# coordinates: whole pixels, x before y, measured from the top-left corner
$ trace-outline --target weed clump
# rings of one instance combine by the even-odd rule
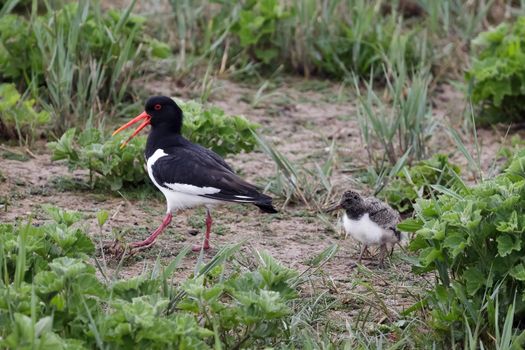
[[[456,184],[461,182],[459,177],[460,171],[459,167],[449,162],[448,156],[441,154],[437,154],[430,159],[419,162],[411,166],[405,166],[392,178],[381,192],[380,196],[387,200],[388,203],[402,213],[412,211],[415,200],[419,198],[429,198],[436,188],[442,188],[453,189],[457,187]]]
[[[50,114],[46,111],[41,111],[35,110],[35,100],[21,96],[13,84],[0,84],[0,134],[12,138],[17,138],[21,144],[31,144],[35,139],[37,135],[37,130],[47,125],[50,120]]]
[[[479,52],[473,61],[472,67],[467,73],[466,77],[471,87],[471,95],[473,102],[479,105],[481,109],[479,120],[482,123],[513,122],[524,122],[525,108],[524,102],[525,98],[525,51],[525,17],[519,17],[514,24],[504,23],[493,29],[482,33],[473,41]]]
[[[379,77],[382,65],[390,58],[397,54],[403,56],[411,67],[417,65],[421,57],[420,37],[419,31],[403,25],[402,17],[396,13],[384,14],[381,10],[381,1],[284,1],[276,0],[254,1],[250,0],[241,2],[223,1],[217,7],[206,6],[206,1],[199,2],[200,6],[196,8],[194,3],[185,1],[171,1],[174,13],[181,24],[178,28],[179,40],[177,44],[181,56],[185,59],[187,50],[196,55],[209,56],[216,55],[221,57],[221,72],[229,67],[233,71],[240,67],[239,72],[253,73],[254,69],[263,72],[274,72],[277,67],[306,76],[315,75],[339,79],[347,78],[354,74],[365,77]],[[192,42],[203,42],[198,48]]]
[[[25,90],[51,113],[49,122],[54,130],[60,132],[74,125],[103,125],[102,111],[107,111],[110,105],[116,108],[132,95],[131,80],[139,75],[144,66],[140,64],[141,60],[156,58],[167,58],[171,53],[169,46],[150,37],[146,32],[146,18],[131,13],[134,2],[124,11],[110,10],[106,12],[101,11],[99,2],[82,1],[78,3],[70,3],[58,9],[48,6],[43,14],[34,13],[28,18],[21,15],[10,14],[0,16],[0,79],[15,84],[21,92]]]
[[[79,349],[103,348],[114,349],[146,348],[150,349],[173,348],[209,349],[214,348],[258,348],[284,346],[294,348],[317,342],[313,336],[303,337],[320,314],[313,311],[320,298],[299,298],[300,286],[309,277],[282,265],[265,252],[255,252],[247,267],[235,259],[240,245],[225,247],[208,263],[196,266],[194,276],[180,281],[173,280],[173,275],[190,248],[183,248],[177,257],[166,267],[157,262],[152,270],[131,278],[123,279],[116,275],[111,278],[99,260],[100,280],[89,259],[95,248],[89,237],[75,225],[82,215],[48,207],[53,220],[41,226],[20,223],[16,225],[0,224],[0,348]],[[322,265],[336,251],[332,248],[321,255],[314,267]],[[108,217],[99,213],[98,222],[101,227]],[[299,314],[305,309],[312,310],[298,319]],[[239,261],[246,263],[247,255]]]
[[[503,334],[500,330],[503,326],[510,337],[514,333],[512,319],[518,322],[525,316],[525,306],[522,293],[525,287],[525,266],[523,262],[523,252],[525,246],[525,152],[520,151],[503,174],[472,187],[460,186],[455,190],[449,189],[436,198],[418,200],[415,206],[416,217],[398,225],[401,230],[416,232],[409,248],[418,254],[418,263],[414,269],[420,273],[435,272],[437,280],[434,288],[428,292],[426,300],[432,308],[432,326],[446,336],[451,336],[454,341],[461,340],[467,342],[465,330],[470,328],[476,344],[476,338],[488,343],[495,341],[491,334]]]

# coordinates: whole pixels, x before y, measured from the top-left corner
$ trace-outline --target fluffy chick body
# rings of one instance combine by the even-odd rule
[[[377,245],[381,246],[380,262],[380,266],[383,266],[384,259],[387,254],[387,244],[394,244],[400,242],[401,238],[401,233],[397,230],[396,226],[400,221],[400,216],[398,212],[385,203],[373,197],[364,198],[354,191],[347,191],[343,196],[338,207],[345,210],[343,217],[343,226],[347,234],[362,243],[361,252],[359,256],[359,263],[360,263],[364,252],[367,250],[368,246]]]
[[[374,198],[364,198],[363,205],[358,205],[346,210],[343,216],[343,226],[346,233],[350,235],[355,239],[366,245],[380,245],[388,243],[395,243],[399,242],[400,238],[399,232],[397,231],[396,226],[400,220],[400,216],[396,211],[386,204]]]

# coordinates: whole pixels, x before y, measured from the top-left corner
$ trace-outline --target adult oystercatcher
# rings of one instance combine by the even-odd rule
[[[362,257],[369,245],[380,245],[380,259],[379,266],[384,267],[384,259],[387,254],[387,244],[392,244],[392,249],[395,243],[401,242],[401,232],[397,230],[396,226],[400,221],[400,216],[398,212],[385,203],[376,198],[372,197],[364,198],[355,191],[348,191],[343,194],[340,202],[325,210],[329,212],[339,209],[344,209],[343,224],[346,233],[362,243],[361,250],[358,260],[360,265]]]
[[[200,206],[206,206],[206,233],[202,245],[192,247],[194,251],[211,248],[209,242],[212,223],[210,208],[215,205],[226,203],[252,203],[266,213],[278,213],[272,204],[272,198],[259,192],[257,188],[236,175],[230,166],[216,153],[199,145],[191,143],[181,135],[181,129],[183,122],[183,114],[181,109],[170,97],[162,96],[155,96],[148,99],[145,105],[145,111],[116,130],[114,135],[136,123],[143,121],[129,138],[121,145],[124,146],[146,126],[151,124],[151,130],[148,137],[145,150],[145,155],[148,174],[152,182],[166,196],[167,206],[166,215],[160,226],[146,239],[142,241],[131,243],[131,249],[143,249],[151,246],[164,229],[168,226],[172,219],[172,213],[178,210]]]

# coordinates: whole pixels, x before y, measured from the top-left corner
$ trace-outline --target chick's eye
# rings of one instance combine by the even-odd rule
[[[163,107],[159,104],[155,104],[157,105],[154,105],[154,109],[157,110],[159,110]]]

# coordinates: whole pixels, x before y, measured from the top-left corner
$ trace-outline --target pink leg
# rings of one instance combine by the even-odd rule
[[[202,249],[206,250],[210,249],[210,244],[209,244],[211,228],[212,224],[212,218],[209,209],[205,209],[207,214],[205,224],[206,222],[206,231],[204,240],[202,246],[201,245],[197,245],[193,246],[192,250],[195,251],[200,251],[202,247]]]
[[[132,248],[137,248],[142,249],[147,248],[154,244],[156,239],[170,223],[172,219],[172,214],[170,213],[172,212],[168,213],[167,214],[163,220],[162,224],[145,240],[131,243],[130,246]]]

